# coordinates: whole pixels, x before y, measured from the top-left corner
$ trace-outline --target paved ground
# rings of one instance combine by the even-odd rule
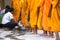
[[[20,32],[12,31],[5,31],[4,29],[0,29],[0,40],[55,40],[55,36],[54,38],[43,36],[40,35],[44,32],[42,30],[38,30],[38,34],[36,35],[32,34],[32,32],[18,31]]]
[[[22,31],[18,32],[14,31],[5,31],[4,29],[0,29],[0,40],[55,40],[55,36],[54,38],[43,36],[40,35],[44,32],[40,30],[38,30],[38,34],[36,35],[32,34],[32,32],[28,32]]]

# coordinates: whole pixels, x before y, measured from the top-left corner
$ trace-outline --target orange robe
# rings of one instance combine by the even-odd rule
[[[29,10],[28,5],[28,1],[26,0],[24,0],[22,8],[21,20],[23,25],[26,26],[28,26],[29,25],[28,20],[28,12]]]
[[[50,31],[50,28],[48,24],[48,16],[51,5],[51,0],[45,0],[45,2],[43,12],[42,24],[44,30]]]
[[[31,0],[30,7],[30,21],[29,21],[31,28],[35,28],[35,27],[37,24],[37,16],[38,12],[37,14],[37,8],[38,8],[40,4],[40,0]]]
[[[55,32],[60,32],[60,0],[55,0],[53,1],[52,2],[52,6],[53,4],[52,10],[51,19],[51,23],[52,31]]]
[[[49,30],[50,31],[52,31],[51,25],[52,21],[51,23],[51,18],[52,6],[51,2],[52,0],[50,2],[50,7],[48,15],[48,21],[47,19]]]
[[[37,25],[38,29],[42,29],[43,28],[42,25],[42,20],[43,14],[44,4],[45,0],[40,0],[40,10],[38,18]]]
[[[11,5],[14,9],[14,12],[13,13],[14,19],[18,21],[19,20],[20,12],[20,7],[19,0],[13,0],[11,1]]]

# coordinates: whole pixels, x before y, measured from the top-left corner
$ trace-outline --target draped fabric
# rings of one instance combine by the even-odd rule
[[[43,12],[42,24],[44,30],[50,31],[51,30],[49,26],[49,24],[48,15],[50,10],[51,4],[51,0],[45,0]]]
[[[22,8],[21,20],[23,25],[25,26],[29,26],[28,19],[28,13],[29,9],[28,2],[29,1],[25,0],[24,1]]]
[[[14,9],[13,15],[16,21],[17,20],[18,21],[20,14],[20,9],[19,0],[12,0],[11,5]]]
[[[42,25],[42,20],[43,14],[44,4],[45,0],[40,0],[40,10],[38,18],[37,25],[38,29],[42,29],[43,28]]]
[[[29,21],[31,28],[35,28],[35,27],[37,24],[37,16],[38,12],[37,14],[37,9],[40,5],[40,0],[31,0],[30,3],[30,21]]]
[[[37,10],[35,3],[36,0],[31,0],[30,7],[30,21],[29,21],[31,28],[34,28],[36,24],[37,18],[36,10]]]
[[[53,1],[52,2],[52,6],[53,4],[52,10],[51,19],[51,23],[52,31],[55,32],[60,32],[60,0],[55,0]]]

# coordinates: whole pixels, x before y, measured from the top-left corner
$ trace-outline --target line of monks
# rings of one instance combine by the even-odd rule
[[[60,32],[60,0],[12,0],[11,5],[14,9],[13,15],[14,15],[15,20],[19,21],[17,20],[21,19],[22,24],[30,29],[31,29],[35,30],[32,32],[37,33],[37,29],[44,30],[45,35],[47,32],[51,33],[55,32],[56,36],[56,40],[60,40],[59,37],[58,32]]]

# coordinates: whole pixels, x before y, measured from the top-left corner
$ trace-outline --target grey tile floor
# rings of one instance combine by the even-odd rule
[[[42,30],[38,30],[38,34],[36,35],[32,34],[32,32],[19,31],[5,31],[4,29],[0,29],[0,40],[55,40],[55,36],[54,38],[49,37],[39,36],[44,32]]]
[[[23,39],[18,39],[14,37],[17,36],[24,35],[25,32],[19,31],[21,32],[11,31],[5,31],[4,29],[0,29],[0,40],[25,40]]]

